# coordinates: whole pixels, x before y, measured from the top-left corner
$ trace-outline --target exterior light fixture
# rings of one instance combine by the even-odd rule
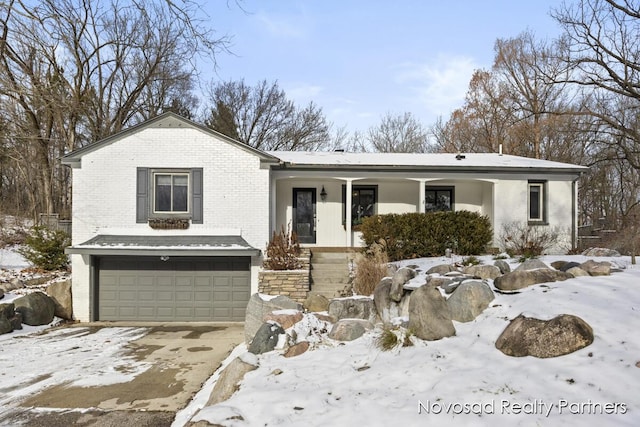
[[[321,199],[323,202],[326,201],[327,195],[328,195],[323,185],[320,194]]]
[[[163,255],[161,257],[160,255],[160,260],[164,262],[168,261],[170,258],[169,256]]]

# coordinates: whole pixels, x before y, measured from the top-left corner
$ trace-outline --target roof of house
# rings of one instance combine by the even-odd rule
[[[208,134],[224,141],[232,145],[256,155],[263,160],[276,163],[278,159],[265,152],[252,147],[213,130],[205,126],[194,122],[172,112],[167,112],[123,130],[108,137],[75,150],[62,157],[62,163],[69,165],[78,164],[83,156],[130,135],[134,134],[148,128],[156,127],[167,128],[190,128],[197,129]]]
[[[212,236],[190,235],[97,235],[86,242],[66,248],[66,252],[72,254],[111,255],[175,255],[208,256],[212,255],[223,256],[244,256],[257,255],[260,250],[253,247],[240,236]]]
[[[587,170],[587,167],[566,163],[495,153],[466,153],[462,154],[442,153],[359,153],[335,151],[331,152],[287,151],[263,151],[252,147],[171,112],[167,112],[101,140],[71,152],[62,158],[62,163],[73,166],[78,166],[83,156],[130,135],[151,127],[172,128],[182,128],[187,127],[197,129],[239,148],[254,154],[267,163],[276,164],[285,169],[297,169],[382,170],[408,169],[442,171],[505,171],[544,172],[579,174]]]
[[[284,162],[284,167],[295,168],[326,168],[330,167],[342,169],[373,169],[380,168],[389,169],[402,168],[472,170],[520,170],[580,173],[586,171],[588,167],[566,163],[495,153],[464,153],[460,154],[446,153],[364,153],[342,152],[313,152],[291,151],[269,151],[268,153]]]

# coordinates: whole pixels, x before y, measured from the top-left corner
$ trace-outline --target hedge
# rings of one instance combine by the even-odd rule
[[[437,212],[375,215],[364,219],[361,225],[362,237],[367,247],[383,239],[390,261],[423,257],[439,256],[444,255],[446,249],[450,249],[461,255],[477,255],[483,253],[493,238],[493,232],[488,217],[469,211],[458,211],[454,212]]]

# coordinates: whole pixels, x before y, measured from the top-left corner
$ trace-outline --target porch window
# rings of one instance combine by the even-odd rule
[[[189,173],[162,173],[153,173],[154,213],[188,213]]]
[[[528,221],[531,223],[546,223],[546,211],[545,207],[546,193],[546,181],[528,181]]]
[[[357,225],[361,224],[364,218],[372,216],[376,214],[377,194],[377,186],[352,186],[352,216],[351,220],[353,225]],[[343,224],[345,223],[346,213],[346,187],[344,184],[342,188]]]
[[[454,187],[437,187],[429,186],[425,188],[425,212],[449,211],[453,211],[454,205]]]

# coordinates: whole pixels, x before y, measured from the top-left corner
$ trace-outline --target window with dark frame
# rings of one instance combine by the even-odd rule
[[[351,225],[357,225],[361,224],[364,218],[375,215],[377,210],[376,206],[377,202],[377,186],[353,186],[352,188]],[[345,223],[346,213],[346,187],[344,184],[342,187],[343,225]]]
[[[185,214],[189,213],[189,173],[179,172],[153,172],[153,179],[154,213],[167,214]]]
[[[545,199],[546,195],[545,192],[546,182],[542,181],[528,181],[528,221],[531,223],[544,223],[546,219]]]
[[[445,187],[439,186],[440,187],[428,186],[425,189],[425,212],[453,211],[454,207],[454,187],[452,186]]]

